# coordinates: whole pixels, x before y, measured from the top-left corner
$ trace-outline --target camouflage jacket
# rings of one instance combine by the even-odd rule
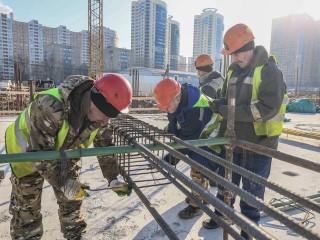
[[[69,130],[61,149],[65,150],[78,148],[82,142],[88,139],[93,131],[98,128],[100,129],[93,142],[94,147],[104,147],[112,145],[112,140],[113,132],[110,126],[94,122],[90,122],[87,118],[87,112],[89,111],[90,97],[90,90],[94,84],[93,80],[85,76],[74,75],[69,77],[62,83],[58,87],[62,102],[50,95],[38,95],[32,102],[30,115],[31,121],[31,127],[28,142],[27,152],[55,150],[55,144],[59,130],[65,118],[69,124]],[[58,161],[44,161],[35,163],[35,166],[42,176],[53,186],[58,186],[58,182],[59,170]],[[104,177],[110,182],[112,179],[116,178],[119,173],[119,169],[116,157],[112,156],[98,156],[98,160]]]

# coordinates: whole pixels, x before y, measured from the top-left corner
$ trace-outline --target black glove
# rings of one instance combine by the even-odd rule
[[[224,119],[227,119],[228,117],[228,105],[223,105],[219,107],[219,112]]]
[[[218,108],[214,101],[209,101],[209,106],[212,112],[217,113],[218,112]]]
[[[176,158],[170,154],[168,154],[164,156],[163,160],[168,163],[174,166],[176,166],[180,160],[181,159]]]
[[[217,99],[212,102],[210,100],[209,104],[210,108],[212,111],[213,112],[218,113],[219,111],[220,106],[225,105],[227,105],[228,104],[226,99],[224,98],[221,98]]]

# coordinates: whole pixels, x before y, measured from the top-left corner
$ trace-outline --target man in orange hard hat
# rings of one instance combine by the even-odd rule
[[[196,70],[198,71],[199,81],[199,87],[202,92],[203,93],[213,99],[216,99],[220,97],[221,91],[222,85],[223,87],[224,80],[220,73],[214,70],[213,71],[214,62],[210,55],[206,54],[201,54],[196,58],[195,63]]]
[[[222,120],[221,116],[218,114],[213,114],[209,106],[209,100],[198,88],[190,84],[181,84],[174,80],[166,77],[157,84],[154,90],[154,95],[160,109],[168,112],[168,118],[169,122],[168,127],[168,132],[173,134],[183,140],[189,140],[203,138],[214,137],[218,133],[217,129],[218,129]],[[180,152],[187,155],[193,160],[214,171],[219,166],[201,155],[187,149],[180,150]],[[190,219],[203,214],[202,209],[197,206],[194,202],[188,201],[188,206],[180,211],[179,211],[178,216],[183,219]],[[213,154],[219,155],[222,149],[218,146],[210,146],[201,148]],[[193,178],[193,181],[207,190],[207,179],[202,177],[200,178]],[[164,157],[165,161],[173,165],[177,164],[178,160],[169,154]],[[196,192],[192,191],[193,194],[200,199],[200,197]]]
[[[132,98],[131,84],[122,76],[117,74],[108,74],[95,81],[85,76],[69,76],[59,87],[36,93],[34,99],[13,123],[7,128],[5,137],[7,153],[17,153],[84,148],[88,147],[92,142],[95,147],[101,147],[112,146],[112,130],[108,124],[110,118],[114,118],[120,113],[126,113]],[[12,239],[40,239],[43,234],[41,207],[42,188],[45,179],[52,186],[59,205],[59,217],[61,225],[61,231],[66,239],[80,239],[85,232],[86,223],[81,212],[82,198],[87,195],[85,190],[86,186],[78,181],[80,166],[76,165],[79,159],[68,159],[62,155],[60,160],[32,162],[11,163],[12,173],[11,179],[12,187],[11,199],[9,208],[12,215],[10,230]],[[119,196],[130,195],[131,189],[127,183],[118,181],[119,169],[116,156],[97,156],[104,177],[108,180],[110,186]]]
[[[201,92],[212,99],[220,98],[221,91],[223,84],[224,80],[220,73],[213,69],[214,63],[213,59],[207,54],[201,54],[196,58],[195,62],[195,66],[198,72],[199,80],[199,88]],[[195,168],[191,167],[190,175],[191,179],[195,182],[205,182],[204,188],[208,190],[212,187],[216,187],[215,182],[207,179],[199,172]],[[189,204],[191,199],[187,197],[185,201]]]
[[[222,96],[225,100],[229,99],[227,91],[229,84],[236,84],[235,130],[236,138],[257,144],[268,148],[277,149],[279,136],[281,134],[287,99],[286,88],[282,73],[275,62],[269,60],[267,50],[262,46],[255,47],[254,36],[250,28],[244,24],[237,24],[229,29],[225,34],[224,39],[224,47],[220,53],[232,56],[232,63],[228,70],[227,78],[223,87]],[[269,178],[272,158],[261,154],[237,148],[235,148],[233,158],[234,163],[244,167],[248,170],[265,178]],[[233,183],[239,186],[242,177],[242,188],[246,191],[259,198],[263,199],[265,190],[264,187],[249,180],[234,172],[232,178]],[[241,199],[240,203],[241,213],[257,224],[260,222],[260,210],[251,206]],[[223,135],[226,129],[226,122],[228,118],[227,105],[222,105],[220,100],[215,100],[211,106],[213,111],[218,112],[223,116],[223,120],[220,130],[220,134]],[[213,220],[203,221],[203,227],[210,229],[217,228],[219,225]],[[223,188],[219,186],[217,197],[223,200]],[[245,232],[241,230],[241,236],[247,239],[253,239]],[[219,167],[219,174],[224,176],[224,168]],[[235,198],[232,198],[232,206],[233,206]],[[221,216],[219,212],[216,213]]]

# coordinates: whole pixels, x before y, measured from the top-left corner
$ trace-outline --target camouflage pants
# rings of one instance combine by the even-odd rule
[[[208,191],[210,191],[210,187],[209,180],[204,177],[200,172],[198,172],[195,168],[191,167],[190,176],[192,180],[200,186]],[[195,192],[192,189],[192,194],[196,196],[199,199],[201,199],[199,195]],[[191,200],[190,205],[197,207],[197,205],[193,202]]]
[[[43,232],[41,208],[41,201],[42,189],[44,181],[43,177],[37,172],[21,178],[16,178],[13,173],[11,177],[12,189],[11,198],[9,210],[12,215],[12,218],[10,227],[10,231],[12,239],[41,239]],[[82,200],[68,200],[60,190],[53,188],[59,207],[58,215],[59,215],[61,230],[65,238],[72,239],[81,236],[84,232],[85,227],[86,229],[86,224],[81,213],[80,208],[82,204]]]

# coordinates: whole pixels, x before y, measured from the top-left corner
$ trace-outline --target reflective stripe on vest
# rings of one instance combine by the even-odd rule
[[[6,147],[7,153],[21,153],[26,152],[27,144],[29,136],[30,130],[30,111],[32,102],[7,129],[6,132]],[[22,162],[20,163],[11,163],[12,169],[16,177],[20,178],[30,174],[36,170],[33,167],[32,162]],[[69,130],[69,126],[68,122],[64,119],[62,123],[62,126],[59,131],[57,136],[55,148],[58,151],[62,146]],[[44,94],[53,96],[61,102],[63,101],[58,91],[58,88],[54,88],[46,91],[40,92],[35,94],[34,97],[36,97],[39,95],[44,95]],[[81,144],[85,148],[89,146],[93,141],[99,129],[92,132],[88,140]]]
[[[250,107],[252,115],[255,121],[253,123],[256,135],[261,137],[262,135],[270,137],[273,136],[277,136],[281,134],[283,126],[283,122],[287,105],[289,100],[286,92],[284,95],[283,101],[279,110],[277,114],[272,118],[266,121],[263,121],[262,117],[259,110],[256,106],[256,103],[259,102],[258,97],[259,88],[261,84],[262,79],[261,78],[261,72],[264,65],[256,67],[254,71],[253,76],[248,76],[244,79],[243,84],[252,85],[252,92],[251,103]],[[228,77],[227,84],[232,83],[230,84],[235,84],[238,78],[236,77],[232,77],[232,69],[228,73]]]
[[[202,92],[202,88],[205,86],[209,86],[212,87],[217,93],[220,89],[221,91],[222,86],[218,83],[213,80],[212,80],[207,83],[199,87],[201,88],[199,88]],[[222,83],[223,85],[223,80]]]

